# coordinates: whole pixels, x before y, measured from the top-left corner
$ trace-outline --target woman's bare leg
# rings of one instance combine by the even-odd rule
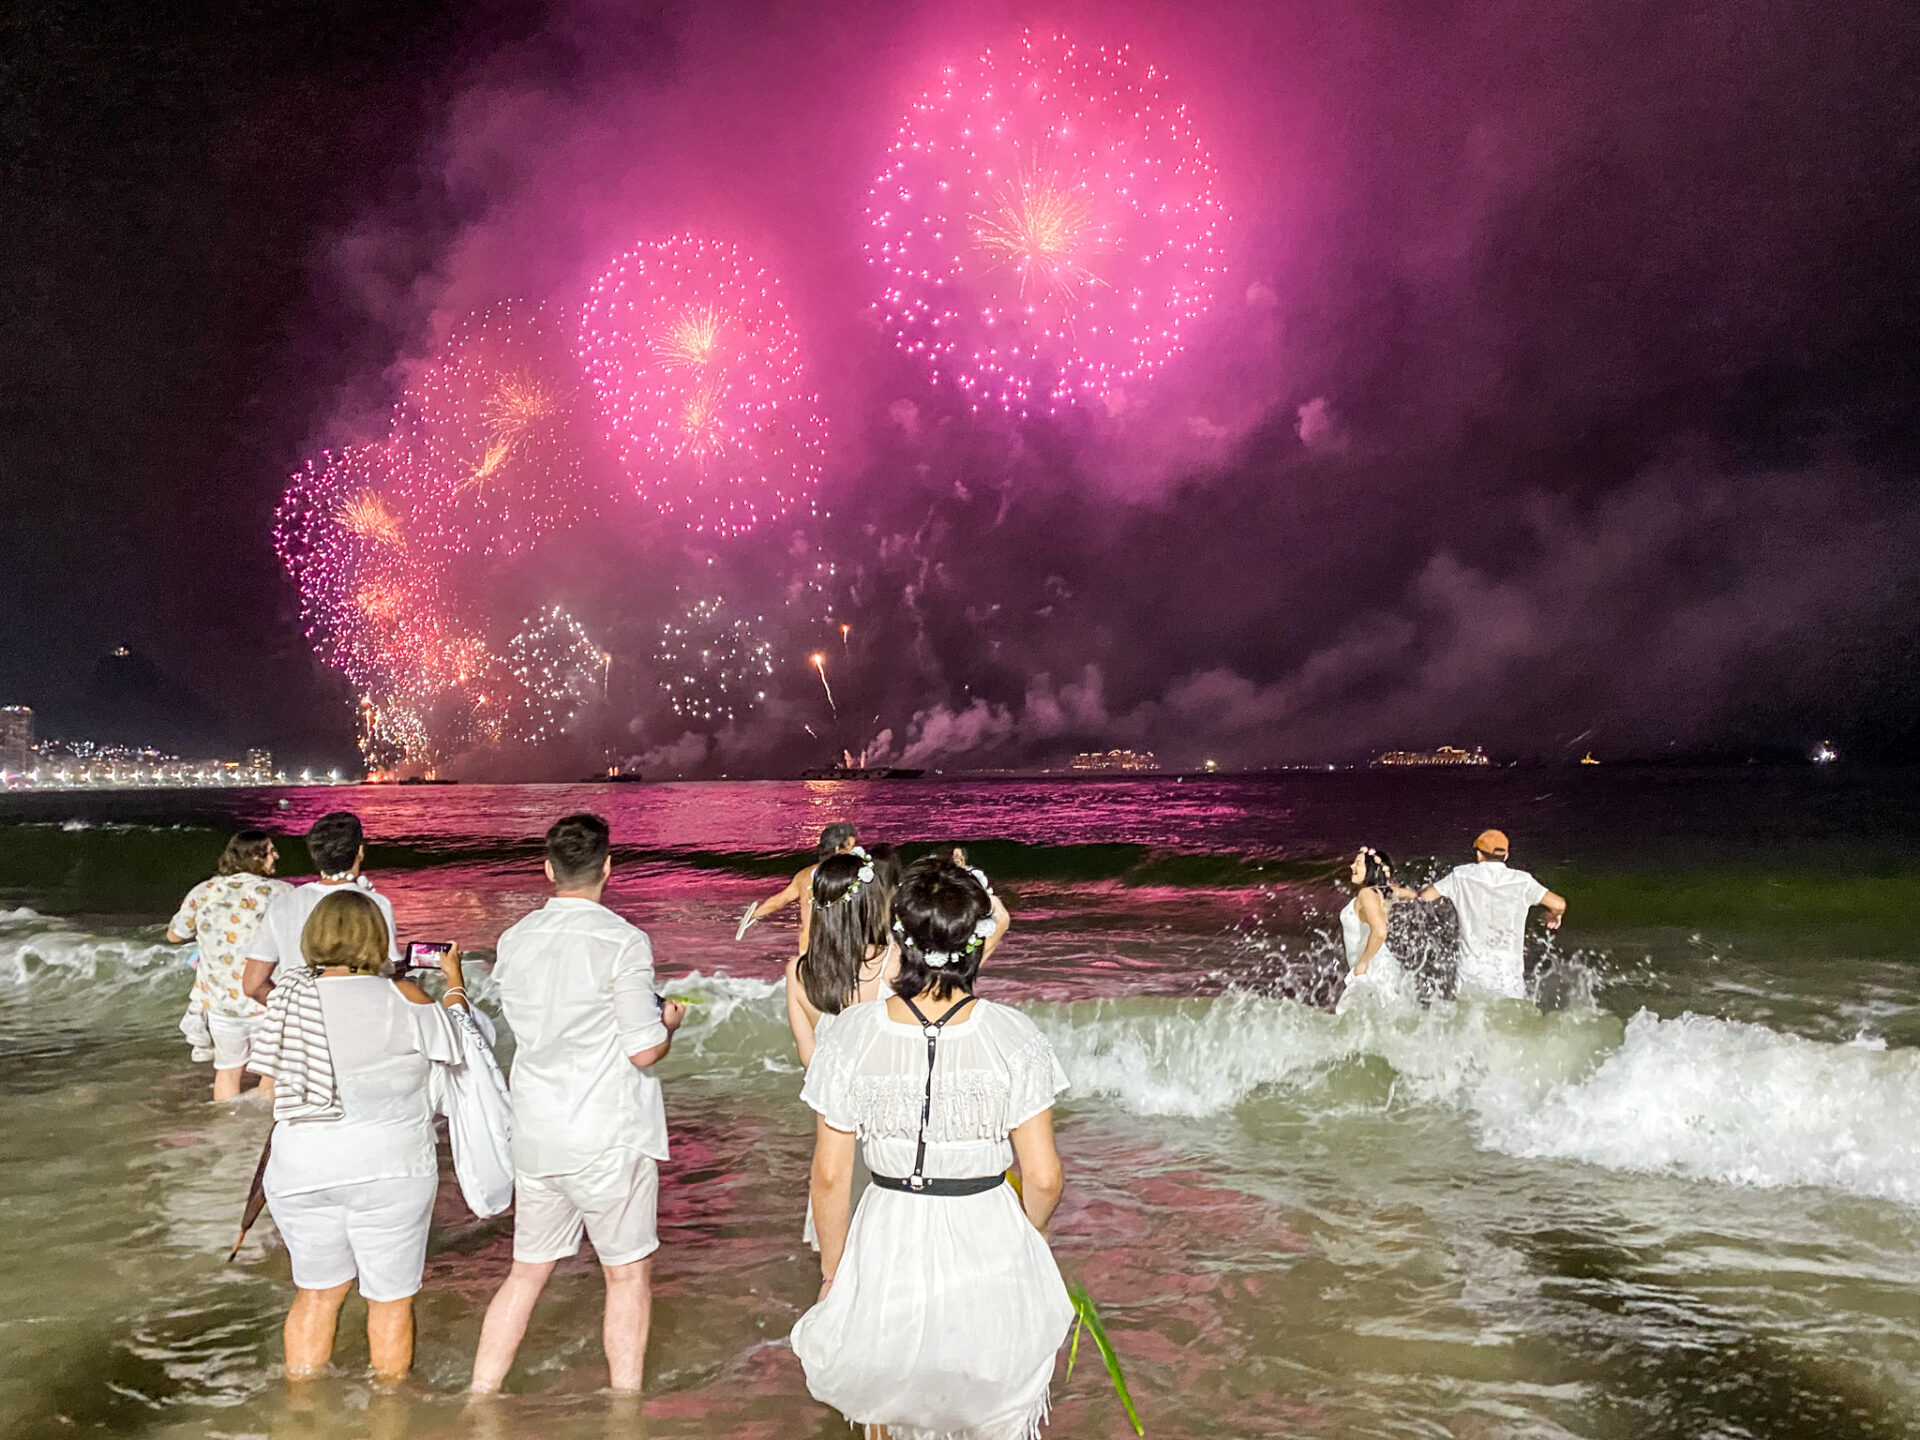
[[[213,1098],[216,1102],[237,1098],[241,1092],[244,1067],[235,1067],[230,1069],[216,1069],[214,1073]]]
[[[396,1380],[404,1376],[412,1367],[415,1337],[412,1296],[392,1301],[369,1301],[367,1324],[371,1363],[376,1376],[385,1380]]]
[[[299,1289],[283,1328],[283,1341],[287,1375],[290,1380],[307,1379],[323,1371],[329,1365],[340,1309],[352,1282],[348,1282],[322,1290]]]

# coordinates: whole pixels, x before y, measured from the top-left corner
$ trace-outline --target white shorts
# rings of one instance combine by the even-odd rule
[[[562,1176],[516,1176],[513,1258],[522,1263],[546,1263],[576,1255],[583,1232],[591,1239],[601,1265],[623,1265],[644,1259],[658,1248],[657,1222],[658,1174],[656,1163],[644,1154],[614,1150],[581,1171]]]
[[[357,1279],[362,1297],[373,1302],[405,1299],[420,1290],[431,1217],[439,1182],[437,1175],[364,1181],[316,1191],[268,1197],[268,1206],[290,1254],[295,1284],[301,1289],[324,1290]]]
[[[214,1053],[213,1062],[216,1069],[227,1070],[243,1068],[250,1058],[252,1038],[259,1022],[257,1018],[229,1016],[210,1012],[207,1017]]]

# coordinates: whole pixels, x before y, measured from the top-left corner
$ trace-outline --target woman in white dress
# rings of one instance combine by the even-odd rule
[[[1357,892],[1340,913],[1343,944],[1349,969],[1344,989],[1335,1010],[1344,1013],[1365,994],[1391,1004],[1415,1003],[1418,997],[1411,978],[1387,944],[1389,908],[1395,899],[1412,898],[1412,892],[1393,884],[1390,857],[1373,847],[1363,847],[1354,857],[1348,877]]]
[[[822,1283],[819,1301],[796,1324],[791,1340],[813,1396],[890,1440],[1031,1440],[1046,1419],[1054,1361],[1075,1313],[1044,1236],[1064,1183],[1052,1129],[1052,1105],[1068,1082],[1050,1045],[1027,1016],[971,994],[998,908],[981,879],[948,860],[929,858],[910,866],[892,904],[902,954],[890,999],[846,1008],[819,1038],[801,1095],[818,1114],[811,1194],[820,1229]],[[849,1222],[850,1180],[858,1141],[874,1178]],[[1023,1186],[1017,1194],[1005,1177],[1017,1157]]]
[[[341,1304],[356,1279],[366,1304],[372,1367],[381,1378],[397,1378],[411,1368],[414,1338],[412,1297],[420,1288],[438,1173],[430,1079],[433,1064],[457,1064],[463,1055],[461,1033],[444,1008],[466,1004],[457,946],[441,959],[447,987],[440,1005],[409,979],[385,977],[389,939],[386,919],[370,897],[352,888],[322,898],[303,927],[301,944],[308,971],[276,987],[269,1015],[262,1049],[280,1084],[264,1188],[270,1211],[287,1247],[298,1293],[283,1328],[287,1377],[312,1377],[329,1364]],[[299,991],[308,986],[317,993],[325,1044],[304,1025]],[[329,1068],[332,1104],[324,1103]]]

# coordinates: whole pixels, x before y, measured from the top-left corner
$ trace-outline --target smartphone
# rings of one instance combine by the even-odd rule
[[[441,959],[453,949],[453,942],[435,942],[413,941],[407,945],[406,964],[408,969],[438,969]]]

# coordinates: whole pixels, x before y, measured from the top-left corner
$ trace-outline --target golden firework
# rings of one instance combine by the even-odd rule
[[[400,548],[405,541],[397,519],[377,492],[366,490],[355,494],[343,504],[336,516],[337,523],[360,539]]]
[[[1077,303],[1084,285],[1102,283],[1088,262],[1102,247],[1094,207],[1084,187],[1065,181],[1038,163],[1022,166],[1012,183],[994,194],[991,209],[970,217],[976,246],[1019,272],[1023,296],[1034,286],[1044,287],[1069,304]]]
[[[690,306],[671,322],[664,336],[655,341],[652,348],[668,368],[703,369],[714,359],[722,327],[722,318],[718,309],[711,304]]]
[[[480,463],[466,482],[466,488],[481,490],[542,421],[554,415],[558,408],[555,397],[528,374],[503,376],[485,404],[483,415],[488,435],[487,449]]]

